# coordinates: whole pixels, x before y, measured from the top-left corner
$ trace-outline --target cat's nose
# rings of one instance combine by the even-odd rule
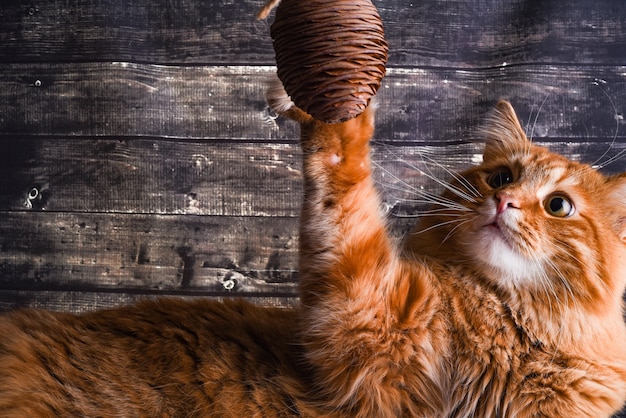
[[[504,192],[497,192],[495,197],[497,204],[497,213],[498,215],[502,213],[506,210],[510,208],[515,208],[519,209],[520,205],[519,201],[515,197],[508,193]]]

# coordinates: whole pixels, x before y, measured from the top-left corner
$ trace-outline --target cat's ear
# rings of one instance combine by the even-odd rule
[[[486,122],[480,130],[480,133],[485,141],[485,149],[483,157],[485,161],[499,157],[507,157],[519,151],[528,149],[530,142],[527,137],[511,104],[506,101],[500,101],[495,108],[487,118]]]
[[[607,181],[608,193],[604,200],[606,201],[609,207],[608,214],[611,219],[613,228],[624,243],[626,243],[626,173],[610,177]]]

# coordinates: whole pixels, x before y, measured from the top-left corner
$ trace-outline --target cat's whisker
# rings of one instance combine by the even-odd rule
[[[472,211],[470,209],[460,203],[442,196],[436,195],[429,192],[426,192],[421,195],[428,198],[430,203],[453,209],[465,210],[466,211]]]
[[[432,214],[417,212],[418,213],[410,214],[394,214],[393,216],[397,218],[413,218],[415,219],[425,217],[455,217],[453,218],[459,217],[459,214]]]
[[[442,169],[449,175],[456,180],[461,184],[471,193],[477,198],[482,197],[482,194],[463,176],[460,173],[452,171],[443,165],[425,155],[420,155],[422,160],[426,160],[437,167]]]
[[[442,206],[453,208],[465,209],[469,210],[468,208],[460,203],[440,195],[436,194],[423,190],[419,190],[416,194],[424,198],[420,203],[438,204]],[[411,201],[413,199],[404,199],[407,201]]]
[[[528,138],[531,142],[534,141],[534,134],[535,128],[537,124],[539,116],[545,104],[552,93],[548,92],[544,98],[538,109],[531,127],[530,130],[530,134],[529,132]],[[530,148],[530,144],[526,146],[528,146],[529,150]],[[530,119],[530,114],[529,117]]]
[[[386,184],[388,183],[379,183],[383,189],[388,193],[393,191],[398,192],[405,194],[409,194],[412,196],[416,195],[420,196],[438,196],[424,190],[402,187],[404,185],[397,185],[392,183]],[[402,198],[402,200],[409,200],[406,198]]]
[[[457,218],[450,221],[442,222],[421,230],[412,232],[412,234],[418,235],[432,230],[438,228],[460,222],[463,223],[468,221],[461,218]]]
[[[438,194],[431,194],[420,188],[414,186],[408,183],[390,171],[386,169],[380,164],[375,161],[371,162],[376,168],[382,172],[387,176],[398,183],[404,187],[401,187],[397,185],[385,183],[382,184],[382,187],[387,190],[396,190],[408,193],[413,193],[419,195],[424,195],[429,194],[434,197],[441,198]],[[421,171],[414,168],[412,168],[413,170],[421,173]],[[405,160],[401,162],[406,163]]]
[[[407,186],[407,189],[391,184],[386,184],[382,186],[388,191],[392,190],[406,192],[411,192],[424,198],[425,199],[419,199],[395,198],[395,200],[400,202],[421,203],[439,205],[452,209],[455,209],[465,211],[470,211],[472,210],[455,201],[446,198],[440,195],[429,192],[409,185],[390,172],[386,170],[379,165],[380,168],[393,179],[398,181],[403,185]]]
[[[457,217],[461,215],[465,212],[460,210],[447,208],[440,209],[432,209],[423,211],[419,211],[415,214],[419,216],[430,217],[428,216],[437,217]]]
[[[401,160],[408,168],[423,175],[428,179],[443,187],[459,197],[469,202],[476,203],[475,197],[480,197],[478,196],[473,197],[468,193],[446,181],[441,180],[431,172],[426,171],[407,161]],[[384,169],[378,162],[373,161],[374,165],[396,180],[406,184],[406,183],[389,171]],[[420,192],[420,190],[407,184],[412,191]],[[466,179],[462,184],[468,183]],[[449,173],[449,170],[445,170]]]
[[[431,210],[444,211],[447,209],[451,210],[455,210],[459,212],[471,212],[472,210],[455,202],[442,199],[434,200],[436,199],[397,199],[398,202],[408,203],[415,204],[427,204],[433,206],[438,206],[442,209],[428,209]]]
[[[567,298],[565,300],[561,300],[556,293],[555,289],[554,295],[557,300],[561,304],[565,306],[569,306],[570,302],[574,300],[574,296],[571,287],[567,281],[564,277],[564,275],[558,266],[552,260],[548,259],[546,263],[554,273],[561,284],[565,290],[564,296]],[[546,273],[546,278],[554,289],[554,283]],[[571,301],[569,297],[569,296],[571,296]]]
[[[595,82],[595,84],[602,92],[606,97],[612,107],[616,124],[615,127],[615,131],[612,139],[610,143],[604,153],[592,163],[590,165],[593,167],[604,168],[608,165],[620,158],[626,153],[626,150],[623,150],[616,155],[610,158],[601,164],[601,160],[606,157],[615,144],[618,136],[619,130],[620,120],[619,113],[616,106],[614,102],[606,91],[599,83]]]
[[[565,295],[567,297],[565,306],[569,306],[569,303],[573,304],[574,306],[578,304],[577,300],[574,294],[572,289],[564,275],[558,267],[552,260],[548,260],[548,264],[553,270],[559,279],[560,282],[565,285],[566,292]],[[553,355],[551,359],[551,365],[555,361],[559,346],[560,346],[563,336],[562,328],[563,324],[559,321],[559,328],[556,334],[557,339],[554,345]],[[552,306],[551,301],[549,301],[550,305],[551,315],[552,317]]]
[[[549,323],[554,323],[554,314],[555,316],[553,300],[559,305],[563,305],[552,281],[546,271],[542,268],[543,264],[535,255],[532,260],[535,267],[540,273],[538,281],[546,295],[546,300],[548,307],[549,317],[547,321]],[[543,333],[539,340],[543,340],[547,338],[551,335],[551,330],[544,328]]]
[[[548,265],[552,268],[563,287],[565,291],[565,296],[566,298],[564,306],[566,306],[575,309],[580,309],[580,303],[578,299],[574,293],[570,283],[567,279],[564,274],[552,260],[548,260]],[[559,332],[557,334],[557,341],[555,345],[555,355],[558,348],[562,339],[562,334],[559,328]],[[560,324],[561,329],[562,324]]]
[[[561,305],[562,303],[552,281],[547,273],[542,267],[543,263],[535,258],[534,264],[538,269],[541,273],[540,278],[540,282],[545,291],[548,296],[547,300],[548,300],[551,315],[553,311],[552,304],[552,298]]]
[[[429,172],[420,169],[416,166],[405,161],[408,167],[419,172],[430,180],[431,180],[443,187],[457,196],[463,199],[472,203],[476,203],[475,197],[479,196],[472,197],[469,193],[464,192],[463,190],[448,182],[440,179],[436,176],[429,170]]]
[[[443,239],[440,244],[441,245],[442,245],[461,227],[466,224],[471,222],[471,220],[469,219],[467,219],[462,222],[461,222],[450,230],[446,236]]]
[[[450,212],[465,213],[472,212],[472,210],[464,206],[457,204],[454,202],[442,201],[438,201],[427,199],[417,199],[397,198],[391,195],[386,201],[387,206],[391,208],[395,207],[399,204],[414,205],[418,205],[421,207],[428,206],[428,209],[417,209],[413,215],[418,216],[419,214],[434,213],[441,213]]]
[[[381,185],[379,186],[387,192],[396,191],[412,195],[422,196],[425,199],[419,199],[399,198],[392,195],[393,200],[400,202],[425,203],[428,204],[446,204],[461,207],[461,205],[454,201],[445,198],[437,194],[432,193],[422,189],[414,187],[379,165],[377,166],[389,177],[400,184],[376,182]]]
[[[386,169],[379,163],[375,161],[372,161],[372,164],[379,170],[392,179],[406,187],[404,188],[396,188],[399,190],[410,192],[414,192],[419,193],[420,189],[408,183],[394,174],[390,171]],[[383,186],[388,187],[384,182]]]
[[[576,248],[566,242],[560,241],[559,242],[560,245],[565,248],[566,253],[568,254],[569,258],[577,262],[579,265],[584,266],[587,264],[574,255]],[[565,279],[562,273],[561,276],[563,283],[569,290],[572,296],[573,301],[576,303],[577,299],[574,295],[573,290],[570,283]],[[598,283],[608,295],[614,292],[611,289],[603,280],[599,280]],[[571,260],[563,260],[561,257],[561,261],[565,263],[571,262]]]
[[[626,149],[624,149],[617,154],[609,158],[609,159],[602,163],[598,164],[592,164],[592,167],[599,169],[601,169],[605,168],[611,164],[612,164],[622,158],[626,155]]]

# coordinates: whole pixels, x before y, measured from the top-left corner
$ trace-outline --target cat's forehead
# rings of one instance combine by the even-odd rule
[[[550,193],[557,189],[564,191],[580,188],[585,188],[589,179],[594,173],[588,166],[570,160],[560,155],[548,151],[542,148],[538,148],[528,152],[521,153],[514,156],[519,172],[520,180],[531,184],[536,189],[540,189],[546,193]]]

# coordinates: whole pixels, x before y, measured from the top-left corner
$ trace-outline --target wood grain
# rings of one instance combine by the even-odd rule
[[[207,292],[197,292],[192,296],[166,292],[150,293],[146,291],[139,293],[131,293],[127,291],[108,292],[104,291],[33,291],[23,290],[17,291],[5,290],[0,293],[0,312],[18,308],[31,308],[53,310],[80,313],[130,304],[146,299],[157,299],[161,297],[174,297],[188,299],[200,297],[221,300],[232,296]],[[259,296],[249,295],[245,298],[252,302],[264,306],[288,308],[298,305],[297,298],[288,296]]]
[[[151,293],[159,291],[170,292],[238,293],[242,295],[262,293],[295,296],[296,290],[297,219],[276,217],[179,216],[77,213],[3,212],[0,227],[0,287],[6,290],[106,290],[110,291],[123,289]]]
[[[0,62],[87,62],[114,61],[187,64],[210,63],[214,65],[226,65],[256,62],[273,63],[273,52],[269,35],[269,23],[257,21],[254,17],[263,2],[246,0],[204,1],[174,0],[149,0],[131,4],[120,0],[77,0],[69,2],[64,0],[44,0],[36,3],[24,2],[3,5],[0,17]]]
[[[626,3],[612,0],[575,0],[565,3],[554,0],[540,1],[510,0],[506,1],[490,0],[477,2],[469,1],[407,1],[377,2],[390,42],[390,63],[404,67],[476,68],[528,64],[623,65],[622,53],[625,43]]]
[[[81,312],[162,296],[213,297],[243,296],[263,305],[290,306],[297,302],[297,220],[301,196],[301,167],[297,127],[276,117],[265,107],[264,90],[275,69],[268,22],[253,19],[264,0],[146,0],[138,3],[119,0],[43,0],[35,2],[4,2],[0,7],[0,311],[25,306]],[[425,195],[439,190],[432,177],[441,178],[480,159],[480,143],[473,132],[497,99],[511,100],[532,139],[575,159],[596,164],[611,173],[625,171],[626,41],[626,2],[613,0],[480,0],[376,0],[390,46],[389,70],[380,91],[373,157],[377,181],[394,234],[401,235],[425,206]]]
[[[277,217],[295,217],[299,216],[302,188],[300,148],[297,144],[239,143],[234,153],[231,144],[187,141],[183,142],[141,139],[120,141],[103,139],[22,137],[3,146],[4,154],[0,158],[0,214],[6,211],[73,212],[95,213]],[[440,194],[442,188],[432,177],[442,180],[450,179],[449,171],[462,169],[480,161],[481,144],[472,142],[421,144],[399,144],[377,141],[372,148],[376,179],[386,204],[391,213],[409,214],[426,208],[416,192]],[[539,137],[538,143],[583,162],[600,164],[617,158],[604,169],[608,173],[618,172],[623,166],[624,143],[610,144],[608,138],[579,141],[543,141]]]
[[[121,61],[125,62],[230,65],[272,65],[274,58],[269,31],[269,22],[257,22],[254,17],[264,1],[226,0],[209,2],[182,0],[151,0],[130,4],[121,0],[96,1],[92,0],[45,0],[37,2],[15,2],[3,5],[0,11],[0,62],[94,62]],[[374,1],[379,9],[391,47],[390,67],[416,67],[431,66],[461,68],[497,67],[505,62],[509,64],[532,63],[550,64],[554,63],[622,65],[626,41],[626,3],[613,0],[575,0],[565,3],[557,1],[489,0],[479,2],[428,0],[414,1]]]
[[[122,138],[145,137],[177,139],[208,139],[224,141],[296,141],[297,132],[294,124],[273,118],[265,103],[264,92],[275,71],[274,67],[218,67],[169,67],[147,64],[105,63],[82,64],[0,65],[0,136],[17,135],[113,136]],[[511,100],[536,137],[558,139],[624,137],[624,103],[621,99],[626,91],[626,66],[554,66],[532,65],[469,70],[445,69],[390,69],[379,92],[378,139],[388,141],[415,141],[419,142],[458,141],[467,137],[497,100],[504,98]]]
[[[81,238],[67,242],[60,252],[35,240],[24,242],[21,237],[38,236],[38,225],[48,224],[45,235],[54,242],[62,242],[63,215],[86,218],[121,217],[129,234],[142,234],[128,218],[141,215],[143,221],[171,215],[192,225],[198,215],[218,217],[230,240],[237,238],[238,229],[226,229],[226,223],[237,217],[261,218],[272,223],[276,217],[290,218],[293,231],[300,201],[300,166],[295,125],[273,117],[266,107],[262,91],[275,69],[266,24],[242,19],[259,6],[254,2],[204,4],[188,1],[149,3],[129,6],[120,2],[49,2],[36,5],[3,6],[1,13],[0,74],[0,213],[6,226],[17,216],[22,228],[5,230],[6,241],[22,242],[22,249],[4,261],[5,271],[25,278],[32,274],[26,266],[31,242],[44,256],[49,270],[47,285],[101,286],[106,265],[119,272],[125,264],[112,258],[78,270],[75,256],[88,250]],[[600,2],[594,14],[580,1],[567,10],[558,7],[531,5],[512,0],[506,3],[486,2],[480,20],[466,2],[447,2],[445,7],[431,8],[429,0],[416,5],[402,1],[381,5],[389,40],[396,55],[380,93],[375,153],[379,182],[389,213],[408,217],[424,207],[423,199],[415,196],[415,190],[435,191],[424,172],[443,177],[475,160],[480,151],[472,132],[496,99],[507,98],[514,103],[534,140],[586,161],[606,160],[622,151],[625,69],[613,54],[623,41],[622,7]],[[160,269],[167,272],[166,288],[180,276],[180,256],[172,250],[161,258]],[[155,248],[179,248],[181,237],[153,231]],[[100,221],[100,233],[105,240],[118,234],[115,224]],[[145,284],[159,287],[156,273],[149,272]],[[620,172],[624,160],[618,159],[607,169]],[[116,274],[127,286],[134,275]],[[120,241],[119,253],[124,245],[135,251],[129,239]],[[293,255],[283,265],[295,272]],[[16,289],[26,282],[11,285],[8,278],[3,286]],[[78,271],[78,281],[65,276]],[[228,263],[216,267],[228,270]]]
[[[127,140],[24,137],[19,140],[6,143],[4,156],[0,158],[0,210],[23,210],[27,209],[53,211],[136,213],[244,216],[297,216],[299,212],[301,173],[299,147],[293,144],[258,144],[242,143],[234,149],[230,144],[186,141],[182,142],[143,139]],[[29,193],[37,194],[36,198],[29,199]]]

